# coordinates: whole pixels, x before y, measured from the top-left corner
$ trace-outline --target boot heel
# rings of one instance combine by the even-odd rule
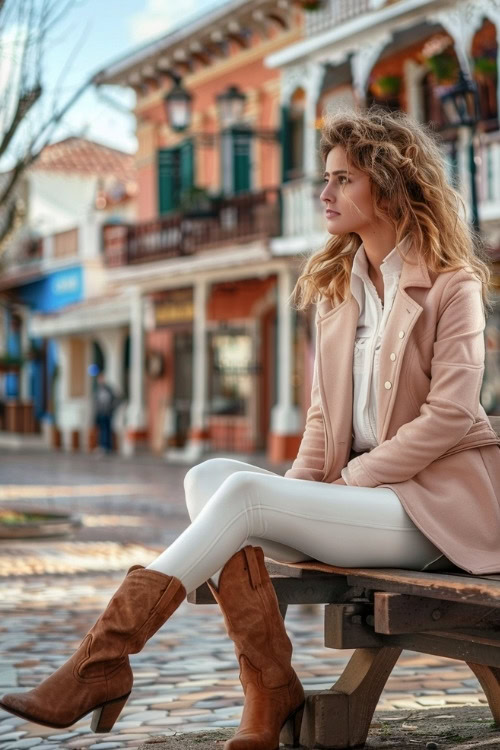
[[[129,692],[128,694],[117,699],[108,702],[93,711],[91,725],[91,730],[96,733],[105,733],[110,732],[121,712],[130,694]]]
[[[300,735],[305,703],[302,703],[286,720],[282,728],[280,735],[280,739],[286,747],[300,747]]]

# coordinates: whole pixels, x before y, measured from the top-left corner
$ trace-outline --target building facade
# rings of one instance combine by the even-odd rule
[[[289,2],[246,2],[223,6],[107,68],[96,77],[96,84],[131,86],[136,90],[138,201],[138,222],[128,228],[104,227],[104,249],[110,287],[117,290],[135,284],[144,322],[143,380],[136,385],[142,394],[142,406],[135,416],[136,436],[146,440],[152,450],[189,462],[207,450],[246,452],[265,451],[272,460],[291,459],[297,451],[302,430],[299,387],[301,356],[297,357],[298,337],[294,311],[285,303],[297,276],[297,260],[272,257],[270,240],[281,235],[281,142],[280,71],[265,67],[264,58],[301,38],[303,24],[302,10]],[[189,125],[176,124],[175,117],[189,104]]]
[[[102,350],[107,346],[107,331],[95,317],[89,330],[77,321],[81,310],[96,303],[105,293],[105,270],[101,249],[102,223],[133,221],[136,188],[134,160],[131,156],[81,138],[69,138],[45,148],[23,178],[26,207],[24,223],[12,238],[4,256],[4,266],[0,282],[6,355],[15,360],[17,368],[3,374],[2,392],[4,417],[0,429],[10,434],[42,433],[46,442],[72,449],[89,447],[93,434],[92,403],[93,380],[88,371],[89,364],[96,358],[103,364]]]

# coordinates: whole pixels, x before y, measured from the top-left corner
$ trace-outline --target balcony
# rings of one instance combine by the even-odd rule
[[[323,186],[322,181],[303,178],[284,183],[281,188],[282,198],[282,236],[273,242],[273,253],[280,254],[310,248],[311,242],[327,236],[326,224],[319,196]],[[500,130],[481,133],[476,155],[477,163],[477,186],[479,209],[482,230],[487,236],[489,227],[500,220]],[[445,160],[449,183],[457,185],[464,199],[466,207],[470,205],[469,189],[470,184],[468,146],[455,140],[442,140],[441,147]]]
[[[487,229],[488,222],[500,220],[500,131],[496,129],[491,131],[481,131],[476,146],[476,164],[477,170],[476,177],[478,205],[482,230]],[[444,139],[441,146],[445,158],[449,181],[457,186],[461,193],[467,206],[470,204],[470,189],[469,156],[468,145],[464,141]]]
[[[109,267],[114,267],[192,255],[201,251],[236,243],[244,243],[279,235],[281,230],[280,207],[280,194],[278,189],[267,189],[259,192],[237,195],[214,202],[211,212],[201,213],[174,213],[152,220],[131,225],[123,224],[107,224],[103,226],[103,243],[105,263]]]

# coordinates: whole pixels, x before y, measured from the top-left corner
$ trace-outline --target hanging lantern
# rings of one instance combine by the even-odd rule
[[[246,100],[246,96],[237,86],[231,85],[223,92],[217,95],[216,99],[219,119],[222,127],[228,127],[242,120]]]
[[[171,128],[176,131],[183,131],[189,128],[191,124],[191,110],[192,94],[183,87],[178,80],[164,98],[165,108],[166,108],[167,118]]]
[[[467,126],[475,125],[479,119],[479,106],[477,86],[473,80],[465,76],[464,72],[460,69],[458,83],[451,87],[443,87],[443,92],[439,94],[445,115],[450,125],[457,126]]]

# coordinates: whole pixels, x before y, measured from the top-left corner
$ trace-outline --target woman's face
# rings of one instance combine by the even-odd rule
[[[338,145],[330,150],[326,159],[324,179],[324,188],[321,193],[320,198],[324,206],[327,228],[330,234],[341,235],[351,233],[361,233],[377,221],[374,212],[370,176],[350,166],[348,175],[348,164],[345,150],[342,146]]]

